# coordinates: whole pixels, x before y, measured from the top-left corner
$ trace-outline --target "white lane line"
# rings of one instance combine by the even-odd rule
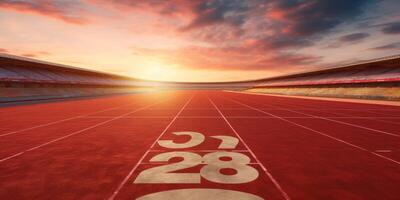
[[[302,96],[288,95],[281,95],[277,94],[259,93],[249,92],[237,91],[233,91],[225,90],[225,92],[241,94],[250,95],[266,96],[282,98],[290,98],[301,99],[316,100],[320,100],[334,102],[351,103],[364,104],[381,105],[385,105],[394,107],[396,106],[400,106],[400,102],[394,101],[377,100],[359,99],[349,99],[343,98],[323,97]]]
[[[364,118],[369,120],[381,122],[392,124],[400,125],[400,123],[386,120],[383,119],[391,118],[393,117],[366,117]],[[339,113],[335,113],[333,114],[343,115],[341,116],[346,116],[350,119],[358,119],[358,118],[348,114]],[[345,119],[347,118],[339,117],[341,118],[337,117],[329,117],[330,119],[334,118],[339,119]],[[328,112],[324,111],[322,112],[331,113],[332,115],[332,112]],[[370,111],[364,110],[361,111],[369,112]],[[360,119],[362,119],[361,116]],[[317,110],[316,108],[315,110]],[[351,118],[352,117],[354,118]]]
[[[231,99],[230,100],[239,104],[247,107],[251,109],[256,110],[260,112],[264,113],[268,115],[274,116],[279,119],[280,119],[289,123],[308,130],[313,132],[324,136],[329,138],[347,145],[360,150],[368,152],[374,155],[384,159],[392,162],[396,164],[400,165],[400,161],[395,160],[385,156],[378,154],[375,152],[368,150],[364,148],[351,143],[340,139],[322,132],[321,132],[305,126],[280,117],[264,111],[254,107],[248,105],[238,101]]]
[[[290,198],[286,192],[283,189],[278,182],[267,169],[259,160],[254,153],[244,141],[238,133],[233,127],[225,116],[221,111],[216,105],[213,100],[208,97],[209,100],[214,107],[219,113],[227,124],[246,148],[248,149],[250,153],[257,163],[260,163],[260,165],[263,170],[267,176],[268,176],[275,186],[281,193],[285,200],[290,200]]]
[[[192,107],[184,109],[187,111],[194,110],[216,110],[213,108],[201,108]],[[155,108],[153,109],[147,109],[150,110],[157,110],[155,111],[162,110],[166,110],[171,111],[169,110],[177,111],[180,109],[166,108]],[[238,108],[219,108],[222,110],[235,110],[237,111],[242,110],[246,110],[248,109]]]
[[[341,108],[330,108],[332,109],[326,108],[322,108],[318,110],[325,111],[360,111],[360,109]],[[363,107],[362,111],[399,111],[395,109],[364,109]],[[296,109],[296,110],[303,111],[309,110],[313,110],[317,108],[313,107],[305,106],[307,107],[297,108]],[[260,107],[260,109],[277,110],[281,110],[283,109],[274,108],[264,107]]]
[[[348,116],[344,116],[342,117],[328,117],[331,119],[372,119],[377,120],[378,118],[387,119],[397,119],[399,118],[393,117],[377,117],[379,118],[371,117],[356,117]],[[131,119],[140,118],[151,118],[149,119],[155,118],[153,119],[162,118],[171,118],[174,116],[128,116],[122,118],[133,118]],[[274,118],[276,117],[266,116],[226,116],[226,118]],[[223,117],[217,116],[180,116],[177,118],[221,118]],[[306,119],[315,118],[310,116],[308,117],[296,117],[284,116],[280,116],[283,118],[304,119]],[[82,118],[111,118],[116,116],[88,116],[86,117],[79,117]],[[389,123],[400,124],[395,122],[389,121],[384,121]]]
[[[364,110],[363,108],[362,112],[363,111],[371,113],[376,114],[387,116],[397,117],[396,116],[398,117],[398,115],[388,114],[390,113],[382,113],[377,111],[383,111],[381,110],[366,110],[368,109]]]
[[[278,106],[268,105],[271,107],[278,108],[292,112],[296,113],[301,114],[312,117],[319,119],[321,119],[334,122],[350,126],[355,127],[362,129],[367,130],[384,134],[400,138],[400,135],[384,131],[371,128],[370,128],[363,126],[354,124],[341,121],[328,118],[314,115],[309,114],[297,111],[294,110],[281,108]]]
[[[400,135],[384,131],[371,128],[370,128],[363,126],[345,122],[329,118],[313,115],[301,112],[288,109],[285,109],[285,110],[296,113],[301,114],[312,117],[319,119],[321,119],[334,122],[337,123],[346,125],[371,131],[381,133],[392,136],[400,138]],[[272,106],[272,105],[270,106],[275,107],[277,106]]]
[[[331,114],[340,115],[342,116],[334,117],[328,117],[326,118],[333,119],[366,119],[374,121],[382,122],[399,125],[400,123],[392,121],[384,120],[385,119],[398,118],[398,116],[380,116],[376,117],[366,116],[355,116],[348,114],[347,114],[340,112],[332,112],[335,111],[359,111],[361,110],[351,109],[320,109],[315,107],[311,108],[309,107],[306,109],[300,109],[295,106],[304,106],[304,104],[300,104],[302,105],[291,105],[296,107],[297,108],[292,108],[291,107],[290,112],[297,111],[305,111],[309,110],[313,111],[317,111]],[[367,109],[362,109],[363,112],[368,112],[376,114],[380,114],[382,113],[372,112]],[[270,107],[277,108],[271,105],[270,105]],[[284,110],[288,110],[286,109],[281,109]]]
[[[379,122],[383,122],[387,123],[392,124],[400,125],[400,123],[398,122],[396,122],[388,120],[383,120],[385,119],[392,118],[396,118],[399,116],[395,115],[397,116],[389,116],[373,117],[369,118],[369,120],[377,121]],[[369,110],[364,110],[364,109],[361,111],[368,112],[376,114],[380,114],[382,113],[374,112],[373,112]],[[346,116],[352,116],[350,115],[346,114],[348,115]],[[339,114],[343,115],[342,113]],[[384,114],[386,114],[385,112]]]
[[[152,119],[167,118],[171,118],[174,116],[168,116],[170,117],[166,116],[131,116],[127,117],[123,117],[121,118],[128,119],[135,119],[139,118],[140,119]],[[85,118],[104,119],[102,118],[106,119],[116,117],[114,116],[94,116],[92,117],[83,117],[81,118]]]
[[[110,108],[94,112],[92,112],[88,114],[84,115],[80,115],[64,119],[47,123],[31,127],[10,132],[2,134],[0,134],[0,137],[2,137],[6,136],[11,135],[22,132],[35,129],[38,128],[49,126],[55,124],[61,123],[66,121],[70,121],[71,120],[80,118],[89,116],[95,114],[111,110],[126,106],[133,104],[134,103],[128,103],[130,104],[126,104]]]
[[[137,168],[142,162],[147,155],[157,142],[167,131],[172,125],[176,120],[178,117],[190,102],[193,99],[194,95],[192,95],[181,108],[179,111],[171,121],[164,129],[161,133],[155,140],[148,149],[139,160],[135,165],[130,171],[127,175],[118,186],[116,189],[108,199],[109,200],[113,200],[117,196],[119,192],[129,179]]]
[[[14,154],[4,158],[0,159],[0,163],[1,163],[10,159],[13,158],[17,157],[31,151],[35,150],[53,143],[70,137],[78,134],[83,132],[94,128],[110,122],[121,118],[132,113],[139,111],[160,103],[161,102],[157,102],[137,109],[129,112],[125,114],[118,116],[102,122],[96,124],[91,126],[69,134],[52,140],[41,144],[31,148],[25,150]]]

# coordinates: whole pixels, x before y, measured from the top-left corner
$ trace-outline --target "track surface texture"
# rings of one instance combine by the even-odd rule
[[[251,200],[260,199],[326,200],[335,199],[392,200],[400,198],[400,107],[378,105],[280,97],[234,93],[219,91],[170,91],[165,92],[106,97],[0,108],[0,199],[137,199],[141,200],[182,199],[194,200],[213,199]]]

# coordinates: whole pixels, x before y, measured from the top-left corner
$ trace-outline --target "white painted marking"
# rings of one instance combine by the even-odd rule
[[[227,184],[238,184],[251,182],[258,178],[259,174],[257,170],[247,164],[250,164],[250,158],[246,155],[241,153],[235,152],[220,151],[208,153],[203,156],[203,158],[198,154],[190,152],[175,151],[173,152],[167,152],[156,155],[150,159],[150,163],[156,164],[160,165],[141,171],[133,183],[175,183],[188,184],[201,183],[201,177],[213,182]],[[190,168],[200,164],[204,164],[199,173],[172,173],[175,171]],[[220,172],[221,169],[234,169],[237,173],[230,175],[225,175]],[[175,157],[183,158],[183,160],[178,162],[164,163]],[[228,157],[232,159],[227,161],[221,160],[222,157]]]
[[[169,128],[175,122],[178,117],[189,103],[193,98],[194,96],[193,94],[182,107],[179,111],[171,121],[164,129],[161,133],[155,140],[152,144],[139,160],[135,165],[125,177],[112,194],[108,199],[108,200],[112,200],[115,199],[115,198],[119,192],[129,179],[132,175],[139,165],[148,154],[150,151],[150,149],[154,147],[154,146],[157,142],[165,133]]]
[[[171,159],[176,157],[183,158],[183,160],[178,162],[169,163],[154,167],[143,170],[139,174],[135,179],[134,183],[151,183],[155,184],[168,183],[190,183],[188,184],[200,183],[201,177],[199,173],[172,173],[175,171],[181,170],[193,167],[197,165],[202,163],[202,158],[200,155],[190,152],[175,151],[171,152],[167,152],[158,154],[150,159],[150,162],[167,162]]]
[[[164,165],[167,163],[163,162],[142,162],[139,164],[144,165]],[[254,162],[250,162],[246,164],[249,165],[257,165],[261,166],[263,164],[255,162]],[[230,152],[235,152],[233,151],[232,151]],[[204,163],[201,164],[204,165]]]
[[[153,193],[137,198],[137,200],[263,200],[263,198],[257,196],[249,193],[241,192],[232,190],[218,189],[178,189],[174,190],[171,190]]]
[[[351,103],[368,104],[385,105],[396,106],[400,106],[400,102],[392,101],[376,100],[356,99],[345,99],[341,98],[323,97],[318,97],[304,96],[284,95],[271,94],[263,93],[246,92],[238,91],[231,91],[225,90],[225,92],[243,94],[251,95],[268,96],[276,97],[305,99],[320,100],[328,101],[347,102]]]
[[[227,152],[220,151],[216,152],[209,153],[203,156],[203,161],[206,165],[201,168],[200,173],[202,177],[210,181],[223,184],[239,184],[251,182],[257,179],[259,175],[258,170],[248,165],[250,162],[250,158],[246,155],[241,153],[233,152]],[[233,169],[237,172],[232,175],[227,175],[220,173],[221,169]],[[224,161],[219,158],[226,157],[232,158],[228,161]]]
[[[113,118],[96,124],[91,126],[69,134],[52,140],[48,142],[43,143],[34,147],[28,149],[17,153],[13,155],[6,157],[0,160],[0,164],[1,163],[12,158],[14,158],[28,152],[35,150],[53,143],[70,137],[78,134],[83,132],[94,128],[118,119],[122,118],[122,117],[133,113],[147,108],[160,103],[161,102],[157,102],[143,107],[119,116]]]
[[[239,140],[235,137],[229,136],[225,136],[221,135],[219,136],[212,136],[210,137],[215,138],[221,140],[221,142],[219,146],[217,147],[220,149],[235,149],[239,142]]]
[[[232,99],[230,100],[239,104],[247,107],[251,109],[256,110],[263,113],[270,115],[287,122],[302,128],[309,130],[313,132],[324,136],[334,140],[345,144],[349,146],[351,146],[360,150],[368,152],[374,155],[397,164],[400,165],[400,161],[397,161],[392,159],[385,156],[383,156],[374,152],[353,144],[340,139],[324,133],[313,129],[302,125],[283,118],[264,111],[248,105],[238,101]]]
[[[346,125],[350,126],[367,130],[375,132],[381,133],[392,136],[396,137],[400,137],[400,135],[384,131],[371,128],[370,128],[363,126],[354,124],[341,121],[329,118],[318,116],[301,112],[293,110],[287,109],[285,109],[285,110],[296,113],[301,114],[315,118],[330,121],[337,123]],[[272,106],[271,104],[271,107],[275,107],[277,106]]]
[[[200,150],[194,149],[188,149],[184,151],[191,152],[214,152],[218,151],[239,152],[250,152],[247,150],[242,150],[232,149],[216,150],[204,150],[198,149]],[[152,152],[164,152],[167,150],[161,150],[160,150],[153,149],[148,151]]]
[[[133,104],[131,102],[130,104],[126,104],[110,108],[94,112],[85,115],[81,115],[68,118],[51,122],[27,128],[2,134],[1,133],[0,137],[2,137],[6,136],[11,135],[25,131],[26,131],[42,127],[50,126],[51,125],[56,124],[67,121],[84,117],[95,114],[115,109],[126,106]]]
[[[286,200],[290,200],[290,198],[277,181],[267,169],[258,159],[249,147],[240,136],[236,130],[233,127],[225,116],[212,100],[208,97],[209,100],[214,107],[219,113],[227,124],[235,134],[238,138],[249,151],[250,153],[256,161],[256,162],[261,164],[261,168],[264,170],[265,174],[266,174],[281,193]]]
[[[204,142],[205,138],[206,137],[202,134],[197,132],[188,131],[184,131],[182,132],[173,132],[172,134],[179,136],[181,135],[185,135],[190,136],[190,140],[184,143],[176,143],[172,140],[160,140],[156,142],[162,147],[176,149],[189,148],[197,146]]]
[[[309,116],[320,119],[324,119],[325,120],[334,122],[351,126],[363,129],[372,131],[389,135],[400,138],[400,135],[384,131],[371,128],[370,128],[363,126],[350,123],[345,122],[332,119],[324,117],[317,116],[293,110],[281,108],[280,107],[269,105],[272,107],[278,108],[292,112]],[[250,94],[248,93],[242,93],[245,94]],[[273,96],[274,95],[270,95],[268,96]],[[242,92],[238,92],[236,93],[240,93]],[[227,92],[229,92],[228,90]],[[267,96],[269,95],[265,95]]]
[[[328,117],[331,119],[373,119],[377,120],[378,119],[400,119],[400,117],[361,117],[345,116],[343,116],[338,117]],[[122,118],[126,118],[130,119],[141,118],[156,119],[163,118],[167,119],[170,118],[174,117],[172,116],[128,116]],[[256,119],[261,118],[259,119],[268,118],[274,118],[276,117],[268,116],[227,116],[225,117],[229,119],[232,118],[254,118]],[[186,118],[190,119],[195,118],[199,118],[222,119],[222,117],[218,116],[180,116],[177,118]],[[305,119],[316,118],[314,117],[308,116],[310,117],[303,116],[305,117],[299,117],[281,116],[282,118],[286,118],[291,119],[289,118],[298,119]],[[79,117],[82,118],[111,118],[115,116],[89,116],[87,117]],[[396,124],[400,124],[400,123],[391,121],[384,121],[386,122]]]

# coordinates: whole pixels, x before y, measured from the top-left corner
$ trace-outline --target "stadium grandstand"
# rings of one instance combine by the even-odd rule
[[[350,64],[342,66],[321,70],[263,79],[254,81],[255,85],[252,89],[248,90],[252,92],[273,93],[279,94],[294,95],[323,96],[354,98],[385,99],[400,99],[400,55],[388,57]]]
[[[393,56],[321,70],[294,74],[257,80],[226,82],[193,83],[189,82],[163,82],[149,81],[84,69],[5,54],[0,54],[0,102],[7,102],[46,99],[92,96],[97,95],[117,94],[150,91],[155,88],[160,89],[209,89],[242,90],[250,92],[295,95],[358,98],[381,99],[400,99],[400,55]]]
[[[106,73],[94,71],[68,66],[5,54],[0,54],[0,102],[5,102],[27,100],[50,99],[56,98],[77,97],[111,94],[115,94],[140,91],[147,88],[142,84],[149,86],[149,82],[142,80]]]

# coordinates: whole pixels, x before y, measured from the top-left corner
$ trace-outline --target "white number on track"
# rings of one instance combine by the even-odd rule
[[[216,200],[264,200],[261,197],[248,193],[231,190],[217,189],[175,189],[177,190],[172,190],[159,192],[150,194],[137,198],[137,200],[174,200],[178,199],[189,200],[205,200],[209,199]]]
[[[202,177],[208,180],[213,182],[220,183],[237,184],[250,182],[256,179],[259,174],[257,170],[252,167],[246,164],[250,164],[250,158],[244,154],[233,152],[216,152],[212,153],[208,153],[203,157],[203,161],[207,164],[202,168],[200,172]],[[221,173],[221,169],[234,169],[237,173],[230,175],[226,175]],[[230,158],[230,160],[226,161],[221,160],[222,157]]]
[[[181,135],[187,135],[191,137],[192,138],[188,141],[184,143],[175,143],[174,141],[170,140],[159,140],[158,143],[161,146],[167,148],[177,149],[188,148],[194,147],[202,143],[205,139],[204,135],[200,133],[196,132],[191,132],[188,131],[184,132],[173,132],[172,134],[180,136]]]
[[[239,140],[235,137],[229,136],[225,136],[219,135],[221,136],[210,136],[213,138],[220,139],[221,141],[221,143],[218,148],[221,149],[235,149],[239,142]]]
[[[215,152],[204,155],[203,160],[199,154],[187,152],[169,152],[157,155],[150,160],[152,162],[165,162],[174,157],[181,157],[185,159],[180,162],[159,166],[144,170],[139,174],[134,183],[200,183],[200,175],[207,180],[218,183],[235,184],[251,182],[257,178],[259,174],[257,170],[248,165],[250,162],[250,158],[244,154],[233,152]],[[171,173],[171,172],[193,167],[201,163],[203,161],[206,165],[201,168],[200,173]],[[221,169],[231,169],[235,170],[235,174],[226,175],[221,173]],[[221,160],[222,156],[231,159],[227,161]]]
[[[196,166],[196,165],[200,164],[202,159],[200,155],[194,153],[186,152],[170,152],[166,153],[159,154],[150,159],[151,162],[166,162],[175,157],[180,157],[184,159],[177,163],[173,163],[161,166],[154,167],[143,171],[139,174],[134,183],[200,183],[200,175],[197,173],[171,173],[171,172],[180,170]]]

